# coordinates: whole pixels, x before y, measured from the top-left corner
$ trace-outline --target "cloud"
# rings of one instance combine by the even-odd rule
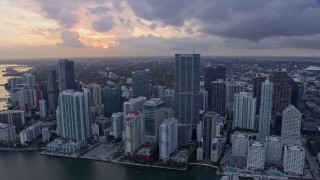
[[[199,32],[216,36],[231,38],[247,39],[257,41],[266,38],[278,36],[299,36],[314,35],[320,33],[320,23],[316,23],[320,17],[320,9],[316,1],[307,0],[303,1],[299,0],[291,0],[289,4],[286,0],[234,0],[200,0],[196,1],[190,0],[185,0],[182,2],[179,0],[165,0],[161,1],[155,0],[131,0],[127,3],[137,16],[146,20],[160,22],[166,25],[181,27],[185,26],[186,22],[191,21],[197,21],[200,27]]]
[[[101,6],[99,6],[92,8],[88,8],[88,11],[92,14],[96,14],[100,15],[101,14],[105,14],[111,10],[110,8]]]
[[[104,16],[100,18],[97,21],[93,22],[92,27],[95,30],[99,32],[106,32],[112,29],[115,24],[113,20],[113,17],[111,16]]]
[[[79,39],[79,34],[77,32],[73,32],[68,30],[63,30],[62,32],[61,30],[61,35],[62,43],[57,43],[58,46],[67,46],[79,48],[85,47],[84,46]]]

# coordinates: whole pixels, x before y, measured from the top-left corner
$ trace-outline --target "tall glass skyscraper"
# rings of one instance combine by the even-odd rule
[[[58,63],[59,69],[59,88],[60,92],[61,92],[68,89],[74,89],[74,62],[67,59],[63,59],[59,60],[59,65]]]
[[[48,97],[48,106],[49,114],[55,114],[58,104],[58,98],[59,92],[58,87],[56,74],[56,70],[51,70],[48,74],[48,81],[47,85]]]
[[[89,117],[87,108],[89,103],[84,93],[71,90],[67,90],[60,93],[59,98],[59,115],[58,119],[60,122],[58,123],[61,129],[57,130],[62,132],[60,133],[62,137],[70,140],[79,141],[85,144],[86,140],[90,137],[90,133],[88,133]]]
[[[150,70],[148,69],[144,69],[146,70],[141,70],[132,72],[133,90],[133,96],[136,97],[142,96],[143,97],[149,98],[150,96],[150,90],[149,86],[150,80]]]
[[[121,111],[121,89],[120,85],[116,84],[107,84],[103,89],[104,108],[104,116],[109,117],[111,117],[113,113],[116,113]]]
[[[260,102],[260,106],[259,121],[259,137],[261,140],[265,140],[265,139],[270,133],[270,126],[272,118],[272,107],[273,87],[273,83],[270,83],[268,79],[264,82],[262,83],[261,88],[260,98],[261,98]]]

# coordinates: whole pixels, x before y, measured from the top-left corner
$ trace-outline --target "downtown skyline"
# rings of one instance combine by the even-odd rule
[[[223,1],[187,0],[183,2],[176,0],[159,1],[151,0],[110,0],[106,1],[98,0],[61,1],[47,0],[0,0],[0,27],[2,31],[0,35],[1,44],[0,49],[1,59],[42,58],[83,57],[126,56],[166,56],[178,53],[189,53],[194,50],[204,56],[320,56],[319,50],[320,46],[320,24],[316,23],[320,16],[320,3],[316,0],[308,0],[304,1],[294,0],[289,3],[283,0],[258,1],[250,0],[239,1],[231,0]]]

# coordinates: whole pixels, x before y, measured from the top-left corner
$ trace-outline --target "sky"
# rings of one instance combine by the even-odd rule
[[[115,56],[172,56],[176,53],[190,53],[195,52],[207,56],[320,56],[320,0],[172,0],[0,0],[0,59],[86,57]]]

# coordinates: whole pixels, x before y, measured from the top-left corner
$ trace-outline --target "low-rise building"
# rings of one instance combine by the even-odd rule
[[[40,135],[41,135],[42,131],[41,133],[41,122],[36,122],[38,123],[33,124],[27,128],[21,131],[19,135],[20,135],[20,143],[23,145],[27,145],[27,143],[29,143]]]
[[[18,110],[9,110],[5,111],[0,111],[0,123],[2,123],[16,126],[17,127],[23,127],[21,126],[25,125],[25,115],[24,111]]]
[[[68,155],[73,154],[80,151],[78,150],[81,150],[82,146],[82,142],[78,141],[79,142],[73,141],[67,141],[59,139],[57,139],[47,145],[47,152],[48,152],[56,154],[63,154]]]

